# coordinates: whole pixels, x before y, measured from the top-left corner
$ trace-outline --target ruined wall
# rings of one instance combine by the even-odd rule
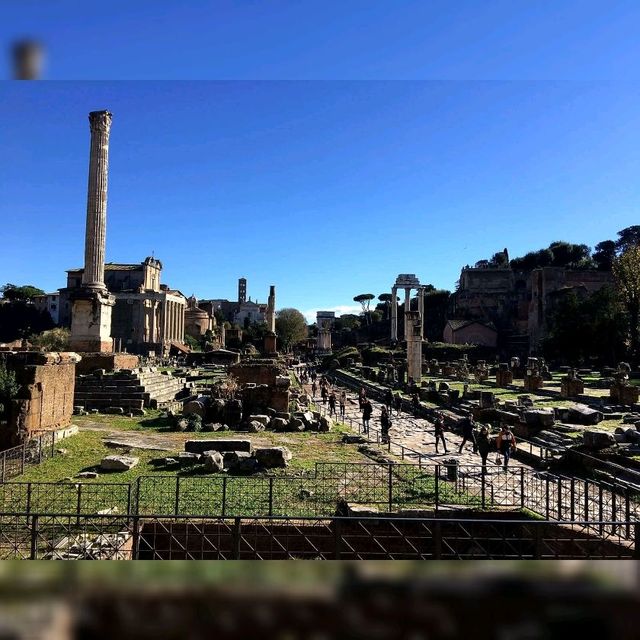
[[[8,352],[0,355],[1,361],[13,372],[20,387],[16,398],[11,402],[7,425],[3,427],[0,437],[0,446],[6,448],[20,444],[31,437],[34,431],[55,429],[69,425],[73,411],[76,364],[81,357],[73,353]]]
[[[108,372],[116,371],[122,369],[132,369],[137,368],[139,364],[139,360],[138,356],[132,354],[118,353],[109,354],[95,353],[87,353],[82,355],[82,359],[76,366],[76,371],[77,375],[82,375],[91,373],[99,369],[103,369]]]

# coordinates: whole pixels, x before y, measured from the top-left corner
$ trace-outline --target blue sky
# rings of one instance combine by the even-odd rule
[[[568,82],[167,82],[3,83],[0,96],[0,134],[1,146],[0,218],[3,222],[0,281],[33,284],[51,290],[64,285],[65,269],[82,265],[89,136],[87,112],[105,107],[113,111],[106,259],[134,263],[153,253],[165,263],[164,281],[197,297],[234,297],[238,276],[248,277],[248,294],[264,302],[270,283],[277,286],[279,307],[293,306],[307,312],[320,308],[350,307],[356,293],[387,291],[398,273],[415,272],[422,281],[451,289],[462,267],[507,246],[512,257],[562,238],[591,245],[638,221],[637,208],[640,195],[640,88],[631,84]]]
[[[0,5],[0,44],[28,35],[38,37],[48,46],[49,58],[47,77],[55,79],[315,79],[595,80],[639,78],[638,35],[640,4],[635,0],[311,0],[112,0],[108,3],[73,0],[4,0]]]
[[[250,296],[265,301],[270,283],[278,286],[278,306],[295,306],[308,313],[319,308],[350,310],[355,293],[387,291],[398,273],[414,272],[425,282],[452,289],[462,267],[507,246],[512,257],[560,239],[593,244],[638,221],[640,51],[638,2],[412,1],[227,1],[79,3],[27,1],[0,4],[0,44],[28,34],[43,39],[48,50],[47,78],[71,81],[40,83],[0,83],[0,218],[3,222],[0,282],[30,282],[50,290],[64,285],[64,270],[82,264],[89,134],[87,112],[105,107],[114,112],[106,253],[110,261],[139,261],[152,252],[165,263],[165,283],[201,297],[234,297],[238,276],[248,277]]]

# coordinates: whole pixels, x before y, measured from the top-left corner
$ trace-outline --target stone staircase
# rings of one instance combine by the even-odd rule
[[[96,372],[92,374],[77,376],[73,405],[89,411],[96,408],[99,412],[116,413],[118,407],[125,413],[141,414],[144,408],[158,409],[172,407],[176,402],[189,395],[184,378],[172,376],[169,372],[161,372],[155,367],[143,367],[132,370],[122,370],[112,373]]]

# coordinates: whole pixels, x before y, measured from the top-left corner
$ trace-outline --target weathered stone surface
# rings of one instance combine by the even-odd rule
[[[249,417],[249,421],[256,421],[260,423],[266,427],[269,424],[270,418],[268,415],[264,415],[258,414],[256,415],[252,415]]]
[[[208,451],[203,454],[202,458],[206,471],[211,472],[221,472],[224,468],[224,460],[222,454],[216,451]]]
[[[549,410],[543,409],[532,409],[524,412],[524,419],[528,426],[541,427],[543,428],[553,426],[555,420],[554,411],[550,409]]]
[[[260,466],[256,458],[251,456],[249,457],[242,457],[228,469],[230,473],[238,475],[249,475],[255,473],[260,470]]]
[[[137,465],[139,461],[139,458],[132,456],[114,455],[103,458],[100,464],[100,469],[104,471],[128,471]]]
[[[288,430],[288,421],[283,418],[277,417],[273,418],[270,424],[270,428],[277,432],[284,432]]]
[[[597,424],[603,420],[603,413],[599,411],[584,405],[575,405],[571,407],[556,409],[556,412],[562,421],[572,424],[591,425]]]
[[[363,444],[367,442],[367,440],[364,436],[358,435],[344,435],[341,441],[345,444]]]
[[[258,421],[253,420],[248,423],[247,428],[248,432],[251,433],[258,433],[264,431],[266,427],[263,423]]]
[[[182,466],[189,466],[195,464],[199,462],[201,458],[201,454],[190,452],[184,451],[186,452],[179,452],[176,456],[181,467]]]
[[[222,453],[223,459],[223,465],[225,469],[230,469],[242,459],[246,459],[252,457],[252,454],[248,452],[238,451],[229,451]]]
[[[334,423],[331,419],[323,415],[318,422],[318,432],[328,432],[332,430]]]
[[[264,468],[286,467],[292,456],[291,452],[287,447],[281,446],[282,447],[257,448],[254,453],[256,459]]]
[[[185,443],[185,451],[195,453],[203,453],[206,451],[217,451],[221,452],[230,451],[243,451],[251,453],[253,449],[252,444],[250,440],[235,439],[200,439],[196,440],[187,440]]]
[[[84,471],[77,474],[76,473],[76,478],[94,479],[98,477],[99,473],[92,471]]]
[[[303,421],[301,419],[297,418],[292,418],[288,426],[288,430],[293,432],[298,431],[300,432],[305,430],[305,425]]]
[[[605,448],[615,443],[614,435],[609,432],[601,430],[587,430],[583,432],[583,441],[585,446],[591,449],[596,450]]]

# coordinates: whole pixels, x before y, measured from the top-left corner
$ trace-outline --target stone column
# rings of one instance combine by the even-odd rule
[[[70,348],[78,352],[112,352],[111,321],[112,308],[115,304],[115,297],[109,293],[104,283],[108,162],[109,136],[112,119],[112,114],[107,111],[97,111],[89,114],[91,136],[85,238],[85,261],[81,286],[71,292],[70,297],[73,304],[70,343]]]
[[[408,340],[408,337],[410,330],[407,313],[411,311],[411,287],[405,287],[405,291],[404,310],[405,314],[404,323],[404,337],[405,341]]]
[[[106,230],[109,136],[113,114],[107,111],[98,111],[89,113],[91,136],[87,204],[85,247],[85,262],[82,282],[85,287],[104,289],[104,273]]]
[[[397,318],[398,314],[397,305],[397,287],[392,287],[391,312],[391,342],[397,341],[398,338],[397,333]]]
[[[419,312],[415,311],[406,312],[407,321],[406,325],[408,330],[407,337],[407,370],[408,378],[411,378],[416,384],[420,385],[422,374],[422,327]]]

